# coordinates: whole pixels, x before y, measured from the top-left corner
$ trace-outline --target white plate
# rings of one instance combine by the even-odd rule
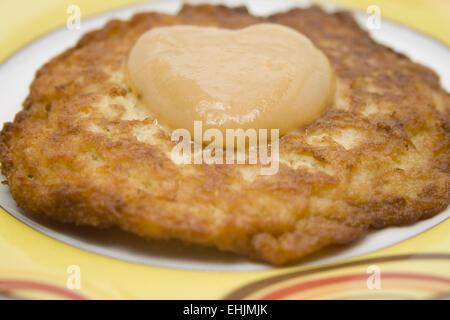
[[[17,207],[6,185],[0,185],[0,205],[12,215],[29,226],[49,236],[66,243],[92,252],[132,262],[164,267],[186,269],[218,271],[253,271],[269,269],[269,265],[248,260],[229,253],[224,253],[217,250],[192,246],[187,247],[176,241],[147,241],[118,230],[99,230],[87,227],[75,227],[71,225],[58,223],[31,215]],[[64,27],[56,30],[30,43],[5,61],[0,67],[0,122],[12,121],[15,114],[21,109],[21,105],[28,93],[30,84],[36,71],[52,57],[74,45],[81,35],[90,30],[102,27],[107,21],[113,18],[127,19],[136,12],[147,11],[156,11],[175,14],[181,6],[181,1],[173,0],[136,5],[108,12],[91,18],[82,19],[80,30],[69,30]],[[450,91],[450,51],[446,46],[435,40],[405,27],[382,19],[380,29],[371,32],[372,36],[379,42],[407,55],[413,60],[421,63],[433,69],[440,75],[442,86]],[[301,264],[307,265],[336,261],[368,253],[397,243],[419,234],[450,217],[450,210],[448,209],[434,217],[406,227],[392,227],[372,232],[361,240],[350,245],[330,248],[306,258]],[[309,3],[297,1],[255,1],[208,1],[212,3],[222,3],[232,6],[246,4],[252,14],[259,15],[266,15],[289,9],[296,6],[305,6]],[[363,12],[354,12],[355,17],[363,28],[368,18]],[[336,10],[334,6],[328,5],[324,8],[330,11]]]

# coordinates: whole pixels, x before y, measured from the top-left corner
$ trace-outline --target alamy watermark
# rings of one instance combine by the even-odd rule
[[[80,290],[81,288],[81,268],[77,265],[70,265],[69,267],[68,265],[66,272],[69,276],[67,278],[66,283],[66,287],[70,290]]]
[[[81,27],[81,10],[79,6],[77,5],[69,5],[66,10],[66,13],[70,15],[69,16],[66,21],[66,26],[68,30],[79,30]]]
[[[371,265],[367,267],[366,272],[366,273],[371,275],[368,277],[366,281],[366,285],[369,290],[377,290],[381,289],[381,270],[379,266],[375,265]]]
[[[194,121],[194,136],[192,140],[190,131],[186,129],[177,129],[172,132],[171,140],[177,143],[171,151],[171,158],[178,163],[191,164],[243,164],[260,165],[260,175],[272,175],[277,173],[279,168],[279,129],[227,129],[225,131],[225,136],[218,128],[208,128],[203,132],[202,121]]]
[[[369,5],[366,10],[366,15],[367,13],[368,17],[366,21],[366,27],[370,30],[377,30],[381,28],[381,10],[379,6],[375,5]]]

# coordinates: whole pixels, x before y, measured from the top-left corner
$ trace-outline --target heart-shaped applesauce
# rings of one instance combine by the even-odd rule
[[[257,24],[238,30],[233,30],[210,27],[188,26],[183,25],[155,28],[143,34],[132,48],[128,60],[128,76],[132,87],[148,108],[163,122],[175,129],[183,128],[193,132],[194,120],[203,121],[203,128],[217,128],[223,132],[229,128],[279,129],[280,135],[308,123],[320,116],[334,95],[334,78],[332,69],[326,56],[306,37],[293,29],[275,24]]]

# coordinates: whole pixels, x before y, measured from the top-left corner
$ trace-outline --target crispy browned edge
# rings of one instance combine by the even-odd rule
[[[449,95],[439,87],[439,79],[433,71],[412,62],[406,57],[376,43],[357,24],[348,12],[327,14],[318,7],[292,10],[263,19],[249,15],[246,9],[206,5],[192,6],[186,5],[177,16],[154,13],[137,14],[128,21],[111,20],[104,28],[84,35],[77,45],[51,60],[38,71],[28,96],[13,123],[5,123],[0,136],[0,160],[13,196],[20,207],[62,220],[101,227],[115,225],[146,237],[179,239],[190,242],[214,246],[279,264],[297,261],[300,257],[330,244],[347,243],[365,234],[370,227],[407,224],[433,215],[445,209],[449,202]],[[55,79],[45,77],[75,54],[96,43],[102,43],[102,47],[80,62],[86,64],[86,77],[101,84],[98,94],[125,96],[127,91],[107,84],[107,76],[92,65],[105,59],[112,69],[119,69],[124,60],[111,58],[104,52],[126,33],[129,37],[125,46],[129,47],[142,32],[154,26],[184,23],[237,28],[263,21],[282,23],[303,32],[327,54],[340,81],[348,87],[345,95],[349,110],[333,108],[305,129],[309,132],[350,127],[373,134],[362,146],[346,151],[341,146],[319,147],[310,145],[300,138],[286,134],[281,141],[281,151],[307,153],[319,162],[339,169],[336,176],[297,170],[281,165],[279,174],[267,180],[258,180],[249,187],[240,178],[235,168],[201,165],[197,182],[190,177],[183,178],[177,168],[169,163],[155,147],[142,145],[131,139],[124,139],[117,143],[98,135],[84,132],[83,128],[71,125],[71,111],[63,106],[84,85],[64,77],[62,85],[53,86]],[[143,178],[153,177],[162,183],[140,198],[134,195],[142,203],[137,204],[124,198],[127,186],[97,184],[88,176],[73,183],[61,182],[54,184],[39,180],[41,160],[63,159],[70,162],[71,143],[78,147],[83,143],[90,143],[116,161],[132,153],[131,163],[149,170]],[[432,137],[430,145],[423,145],[435,156],[424,167],[410,171],[384,166],[388,159],[416,147],[411,140],[411,136],[426,129]],[[390,179],[385,174],[392,175],[395,183],[424,183],[418,198],[408,198],[400,193],[390,196],[384,193],[382,184]],[[363,162],[369,170],[379,170],[379,181],[372,180],[360,190],[343,181]],[[386,104],[397,109],[389,115],[378,113],[367,119],[359,115],[368,98],[382,106]],[[200,205],[213,200],[219,209],[234,208],[218,226]],[[176,195],[185,194],[203,216],[198,219],[187,206],[176,206],[169,203],[175,191]],[[331,201],[326,208],[315,207],[310,199],[321,195]],[[80,178],[75,173],[55,171],[55,179]],[[59,125],[48,137],[41,128],[47,122]],[[243,184],[241,194],[230,190],[229,185],[236,180]],[[380,89],[382,94],[371,93],[366,88],[369,83]],[[127,132],[127,124],[116,122],[119,132]],[[439,95],[440,112],[434,104],[433,94]],[[46,148],[42,155],[34,149],[34,143]],[[365,188],[373,189],[373,196],[367,197]],[[111,174],[121,176],[125,171],[118,169]],[[170,179],[181,178],[176,188]],[[26,147],[30,147],[35,153],[27,153]],[[261,198],[262,205],[253,201]]]

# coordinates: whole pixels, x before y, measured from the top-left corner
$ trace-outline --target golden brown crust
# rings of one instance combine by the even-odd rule
[[[0,160],[13,196],[18,205],[33,212],[52,216],[60,220],[102,227],[113,225],[148,238],[174,238],[244,254],[276,264],[294,262],[303,256],[330,244],[343,244],[358,238],[369,229],[410,223],[433,215],[445,209],[449,203],[450,161],[450,95],[439,87],[439,79],[434,72],[375,42],[356,23],[348,12],[329,14],[316,7],[297,9],[264,18],[250,16],[245,8],[202,5],[184,7],[177,16],[154,13],[137,14],[129,21],[111,20],[104,28],[86,34],[77,45],[50,61],[38,71],[22,110],[12,123],[5,124],[0,137]],[[142,110],[123,79],[123,70],[127,54],[140,34],[153,27],[175,24],[194,24],[238,28],[264,21],[284,24],[304,33],[327,54],[336,72],[338,83],[335,104],[321,117],[305,128],[283,136],[280,142],[281,165],[278,174],[271,176],[258,176],[254,165],[177,165],[168,158],[172,145],[169,128],[155,126],[151,115]]]

